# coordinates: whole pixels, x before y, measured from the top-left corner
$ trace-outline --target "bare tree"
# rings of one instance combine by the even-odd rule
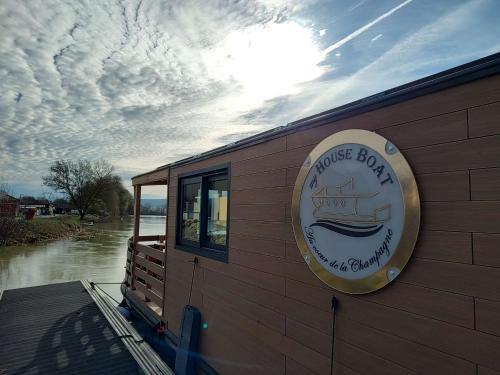
[[[108,162],[103,160],[92,162],[85,160],[71,161],[59,160],[50,166],[49,171],[49,175],[43,177],[43,184],[65,195],[78,211],[80,216],[80,220],[82,220],[91,206],[100,194],[112,181],[113,166]]]
[[[10,185],[6,182],[0,177],[0,192],[8,195],[12,195],[13,193],[13,191]]]

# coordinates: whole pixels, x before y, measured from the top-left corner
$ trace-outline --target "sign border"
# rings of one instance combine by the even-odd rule
[[[310,269],[318,278],[331,287],[341,292],[352,294],[363,294],[375,291],[387,285],[403,270],[410,258],[417,240],[420,226],[420,201],[418,189],[414,175],[407,161],[396,146],[382,136],[370,131],[359,129],[351,129],[338,132],[324,139],[311,151],[299,171],[293,191],[291,213],[294,234],[299,250]],[[391,166],[395,173],[403,195],[404,223],[400,240],[393,255],[387,264],[371,275],[361,279],[348,279],[337,276],[327,271],[316,259],[307,246],[301,226],[300,215],[300,200],[305,180],[310,170],[324,153],[334,147],[348,143],[366,145],[381,155]]]

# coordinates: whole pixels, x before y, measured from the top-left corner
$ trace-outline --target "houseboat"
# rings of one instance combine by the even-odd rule
[[[148,325],[153,346],[162,351],[177,374],[459,374],[500,375],[500,54],[496,54],[195,156],[166,165],[132,178],[135,195],[135,223],[133,237],[129,239],[125,281],[121,289],[128,307]],[[141,187],[164,184],[168,197],[166,230],[154,236],[139,236]]]

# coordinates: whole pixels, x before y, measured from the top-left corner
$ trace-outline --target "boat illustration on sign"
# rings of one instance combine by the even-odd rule
[[[370,213],[359,213],[358,208],[358,201],[363,200],[370,199],[378,195],[378,192],[367,194],[360,194],[355,192],[353,178],[349,178],[346,182],[335,186],[325,186],[321,188],[312,195],[312,201],[315,208],[312,215],[318,220],[310,226],[321,227],[351,237],[367,237],[375,234],[381,230],[383,226],[391,217],[391,205],[387,204],[381,207],[375,209]]]

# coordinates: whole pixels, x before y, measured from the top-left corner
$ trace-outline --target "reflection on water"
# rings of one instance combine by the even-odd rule
[[[98,224],[91,228],[98,233],[95,237],[89,240],[60,240],[44,244],[22,246],[0,247],[0,290],[9,289],[84,279],[89,279],[95,282],[121,282],[124,278],[124,268],[126,259],[127,239],[133,234],[133,219],[129,218],[124,220]],[[142,216],[140,224],[140,235],[165,234],[166,217],[151,216]],[[122,300],[118,285],[102,285],[101,287],[118,300]]]

